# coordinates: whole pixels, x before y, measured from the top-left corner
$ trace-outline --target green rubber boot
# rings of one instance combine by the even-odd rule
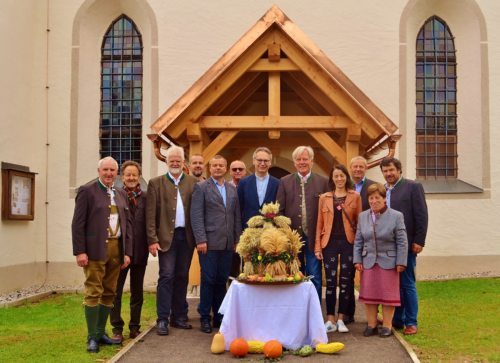
[[[99,311],[99,306],[85,306],[84,307],[87,326],[88,331],[87,342],[87,351],[91,353],[95,353],[99,352],[99,347],[98,340],[99,340],[97,328]]]
[[[107,321],[110,313],[111,307],[104,306],[100,303],[98,311],[97,329],[98,343],[106,345],[117,345],[121,344],[121,340],[111,338],[106,334],[105,330]]]

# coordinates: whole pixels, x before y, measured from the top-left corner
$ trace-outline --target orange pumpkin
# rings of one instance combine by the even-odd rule
[[[283,351],[282,345],[279,341],[275,340],[269,340],[264,346],[263,352],[266,358],[274,359],[277,358],[281,356]]]
[[[230,347],[230,353],[235,357],[245,357],[248,353],[249,349],[249,346],[246,340],[242,338],[236,338],[231,342]]]

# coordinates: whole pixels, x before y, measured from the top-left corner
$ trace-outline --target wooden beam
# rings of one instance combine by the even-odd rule
[[[285,58],[281,58],[279,62],[271,62],[267,59],[260,59],[255,62],[252,67],[248,68],[248,72],[271,72],[275,71],[284,72],[293,72],[300,71],[299,67],[289,59]]]
[[[361,137],[361,127],[358,125],[352,125],[347,128],[347,141],[358,142],[360,141]]]
[[[343,116],[310,116],[306,115],[304,116],[206,116],[200,117],[199,122],[202,129],[211,130],[262,130],[266,131],[270,129],[277,130],[299,130],[304,131],[304,129],[311,130],[323,130],[344,129],[351,125],[352,121],[348,118]]]
[[[205,161],[207,162],[221,151],[238,133],[238,131],[222,131],[202,152]]]
[[[281,98],[280,87],[280,72],[269,72],[268,89],[268,116],[278,116],[281,114],[280,109]]]
[[[359,143],[357,142],[351,141],[347,141],[346,144],[346,163],[345,165],[348,166],[347,164],[350,163],[351,159],[355,157],[356,156],[360,155],[359,148]]]
[[[199,124],[200,123],[197,123],[189,122],[187,126],[187,139],[190,141],[201,141],[202,137],[201,132],[201,128]]]
[[[307,131],[325,150],[331,154],[333,158],[337,159],[341,163],[346,164],[346,153],[328,134],[324,131]]]
[[[203,147],[203,143],[200,141],[190,141],[189,144],[189,156],[193,155],[194,154],[198,154],[202,155]]]
[[[270,62],[278,62],[280,61],[281,45],[274,42],[269,44],[268,45],[268,58]]]
[[[274,140],[280,139],[280,131],[276,130],[270,130],[272,131],[268,131],[268,135],[269,139],[276,139]]]

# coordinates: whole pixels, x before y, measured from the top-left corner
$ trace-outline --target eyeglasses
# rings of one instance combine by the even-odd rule
[[[265,159],[253,159],[258,163],[269,163],[270,161],[271,160]]]
[[[240,172],[244,170],[244,168],[232,168],[231,170],[234,172]]]

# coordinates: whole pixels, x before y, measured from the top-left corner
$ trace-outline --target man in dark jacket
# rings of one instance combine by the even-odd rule
[[[299,256],[302,272],[308,276],[313,275],[312,280],[321,302],[321,293],[322,277],[321,262],[316,257],[314,253],[314,249],[318,209],[319,196],[324,193],[330,190],[328,183],[328,179],[318,174],[312,172],[314,153],[313,149],[309,146],[299,146],[293,151],[292,156],[297,172],[283,177],[280,181],[277,194],[277,200],[280,205],[280,214],[287,216],[291,219],[291,228],[296,229],[301,235],[305,243]]]
[[[149,254],[145,224],[146,192],[141,189],[140,181],[141,175],[141,168],[140,164],[134,161],[128,160],[123,163],[121,167],[121,176],[123,184],[123,188],[127,195],[130,212],[133,218],[133,254],[130,265],[126,268],[121,270],[118,281],[115,300],[110,315],[110,322],[113,327],[113,339],[119,340],[123,340],[123,330],[125,323],[121,315],[121,310],[123,289],[129,270],[130,272],[130,309],[129,336],[132,340],[140,334],[140,321],[143,302],[143,292],[144,278]]]
[[[153,178],[149,181],[146,212],[146,228],[150,253],[155,257],[158,253],[159,273],[157,292],[157,335],[169,335],[168,323],[170,318],[170,326],[182,329],[192,329],[192,325],[188,323],[186,300],[189,270],[194,249],[194,242],[190,220],[191,198],[197,179],[190,175],[185,174],[182,169],[185,160],[183,148],[176,146],[171,146],[166,153],[166,161],[169,171],[164,175]]]
[[[387,206],[403,213],[409,246],[407,266],[405,271],[400,274],[400,287],[401,307],[397,307],[393,319],[393,326],[396,328],[404,328],[404,334],[409,335],[417,334],[418,294],[417,296],[415,271],[417,254],[422,251],[425,244],[428,225],[428,212],[426,203],[424,190],[421,184],[402,177],[402,171],[401,162],[395,158],[384,158],[380,165],[382,173],[386,181],[387,197]]]
[[[127,196],[123,190],[114,189],[113,184],[117,175],[118,165],[112,157],[107,157],[100,160],[98,164],[98,179],[80,187],[75,200],[75,209],[72,224],[72,233],[73,253],[76,258],[77,265],[83,268],[85,276],[85,294],[84,299],[85,315],[88,329],[87,346],[87,351],[94,353],[99,352],[99,344],[121,344],[121,341],[109,338],[105,332],[105,327],[115,295],[120,268],[126,268],[130,262],[130,258],[133,252],[131,219],[128,207]]]

